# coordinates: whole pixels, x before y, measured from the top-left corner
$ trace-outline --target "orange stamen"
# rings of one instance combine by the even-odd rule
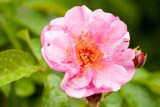
[[[79,40],[76,39],[75,44],[76,44],[75,47],[76,51],[76,55],[78,62],[82,65],[97,65],[95,64],[99,65],[98,63],[98,61],[99,63],[102,58],[104,54],[102,52],[95,43],[95,41],[94,40],[88,40],[87,36],[88,37],[89,35],[89,39],[91,39],[91,33],[87,33],[87,35],[83,33],[82,33],[79,38]]]

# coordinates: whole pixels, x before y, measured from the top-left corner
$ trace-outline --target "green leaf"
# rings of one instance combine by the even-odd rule
[[[33,73],[37,71],[38,67],[34,65],[34,60],[32,56],[31,56],[27,53],[23,51],[17,50],[9,50],[1,52],[0,53],[0,86],[2,86],[6,84],[10,83],[24,77],[28,77]]]
[[[140,68],[136,69],[136,71],[134,76],[132,80],[132,81],[137,82],[143,83],[147,81],[147,80],[150,75],[149,71],[148,71],[144,68]]]
[[[30,47],[33,53],[37,59],[39,63],[44,63],[44,61],[42,57],[41,49],[42,47],[40,43],[41,43],[39,38],[34,38],[30,40]]]
[[[160,95],[160,73],[159,72],[155,72],[151,74],[151,73],[144,68],[139,68],[141,69],[137,69],[135,74],[132,80],[132,81],[144,84],[145,85],[148,87],[154,92]]]
[[[6,3],[10,2],[10,0],[0,0],[0,3]]]
[[[154,78],[148,81],[148,87],[154,92],[160,95],[160,78]]]
[[[152,73],[150,77],[149,77],[147,82],[146,83],[146,84],[151,90],[157,94],[159,94],[160,96],[160,73],[159,72],[155,72],[153,73]]]
[[[1,30],[0,33],[0,47],[6,44],[8,41],[5,35],[1,33]]]
[[[33,73],[35,74],[31,75],[30,79],[35,83],[43,86],[44,84],[44,76],[42,72],[36,72],[38,73]]]
[[[54,13],[55,15],[55,13],[59,15],[65,15],[63,14],[67,11],[67,7],[66,7],[69,3],[66,5],[66,3],[70,1],[68,1],[66,2],[65,0],[64,1],[54,0],[42,0],[36,1],[38,0],[31,0],[33,1],[28,1],[24,3],[26,4],[23,4],[30,8],[35,9],[41,10]]]
[[[157,107],[157,102],[154,95],[145,87],[144,86],[133,83],[129,83],[125,85],[121,90],[122,91],[120,91],[127,103],[128,103],[129,107]]]
[[[3,30],[5,31],[6,35],[12,44],[14,48],[20,49],[21,47],[21,45],[20,44],[14,36],[14,32],[13,32],[11,27],[10,26],[8,22],[5,18],[5,16],[4,18],[1,14],[0,16],[0,25],[1,25]]]
[[[20,24],[28,28],[34,33],[39,36],[43,28],[47,23],[48,25],[48,20],[38,13],[34,12],[31,12],[27,13],[20,13],[16,15],[15,20]]]
[[[86,107],[86,106],[85,102],[81,99],[69,98],[69,107]]]
[[[5,85],[1,87],[0,88],[0,89],[4,94],[6,97],[9,97],[9,95],[11,91],[11,84],[6,84],[8,85]]]
[[[39,38],[32,38],[31,40],[29,32],[27,29],[23,29],[18,32],[16,33],[18,34],[16,34],[18,38],[26,42],[31,50],[33,54],[36,58],[39,63],[42,63],[43,61],[42,55],[41,52],[41,44],[39,43],[41,43]]]
[[[23,97],[27,97],[31,95],[35,92],[35,86],[33,82],[31,80],[27,79],[22,79],[17,81],[16,81],[14,85],[15,93],[17,96]]]
[[[44,107],[68,107],[68,98],[66,94],[60,89],[61,79],[57,76],[53,74],[50,74],[47,78],[45,85],[44,93],[43,98],[43,103]]]
[[[23,29],[19,31],[16,33],[16,36],[20,39],[24,41],[29,42],[30,38],[29,32],[28,29]]]
[[[120,94],[118,93],[120,92],[114,92],[105,98],[104,99],[102,103],[103,106],[106,107],[121,107],[123,100]]]

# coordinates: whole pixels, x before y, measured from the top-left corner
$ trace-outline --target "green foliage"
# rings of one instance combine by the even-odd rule
[[[123,100],[122,97],[119,92],[114,92],[108,96],[104,99],[102,103],[103,107],[121,107],[122,105]]]
[[[146,84],[151,90],[159,95],[160,95],[160,73],[158,72],[156,72],[152,74],[151,75],[148,79],[148,83],[146,80]]]
[[[144,68],[139,68],[135,70],[137,71],[136,72],[132,80],[133,81],[137,82],[135,81],[142,81],[140,82],[146,81],[146,80],[150,75],[150,73]]]
[[[157,94],[160,95],[160,89],[159,91],[160,87],[160,72],[157,72],[151,73],[145,69],[143,68],[139,68],[141,69],[137,69],[136,72],[136,73],[133,79],[132,80],[132,81],[140,83],[146,86],[150,89],[152,89],[150,90]]]
[[[0,24],[5,32],[6,32],[6,34],[8,38],[13,45],[14,47],[19,49],[20,48],[20,44],[18,42],[14,37],[13,31],[12,30],[6,20],[3,16],[0,16]]]
[[[44,107],[68,107],[68,102],[67,104],[68,99],[66,94],[60,89],[61,80],[58,76],[51,74],[52,75],[48,75],[46,80],[44,92],[43,97],[43,103]]]
[[[23,51],[17,50],[6,50],[8,51],[4,51],[0,53],[0,72],[1,70],[0,75],[0,86],[4,85],[17,80],[23,77],[28,77],[38,69],[36,68],[38,67],[34,66],[34,60],[32,56],[31,56],[27,53]]]
[[[15,88],[15,94],[18,96],[23,97],[27,97],[32,95],[35,91],[35,86],[31,80],[27,79],[22,79],[20,80],[16,82],[15,81],[14,87],[15,85],[14,90]]]
[[[0,88],[0,89],[4,94],[6,97],[9,97],[9,95],[11,91],[11,85],[9,84],[7,84],[1,87]]]
[[[142,86],[137,84],[129,83],[125,85],[121,90],[121,92],[123,96],[127,103],[128,103],[129,107],[157,107],[158,103],[157,104],[156,100],[154,96],[149,90]]]
[[[5,3],[11,1],[9,0],[0,0],[0,3]]]
[[[4,36],[3,35],[5,34],[0,33],[0,46],[2,46],[6,44],[7,40],[8,39]]]
[[[69,106],[67,107],[85,107],[86,105],[83,99],[79,99],[69,98]]]
[[[35,0],[31,1],[26,2],[26,4],[25,5],[30,8],[32,8],[38,10],[43,10],[49,12],[55,13],[60,15],[64,15],[64,14],[67,10],[66,6],[68,5],[63,4],[59,3],[61,2],[57,0],[52,1],[54,0],[40,0],[38,1]],[[64,3],[63,1],[62,3]]]
[[[15,18],[15,19],[17,22],[17,23],[21,24],[21,25],[26,27],[30,29],[31,31],[37,35],[39,35],[43,28],[47,23],[48,21],[41,15],[35,12],[31,13],[33,12],[28,12],[30,13],[18,13]]]

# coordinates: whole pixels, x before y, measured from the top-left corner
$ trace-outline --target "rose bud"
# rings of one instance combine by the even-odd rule
[[[145,54],[140,50],[135,49],[135,58],[133,60],[134,64],[136,68],[142,67],[145,63],[147,58],[147,55],[143,55]]]

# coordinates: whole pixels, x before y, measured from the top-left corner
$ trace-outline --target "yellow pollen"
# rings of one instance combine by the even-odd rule
[[[80,39],[78,41],[77,38],[75,42],[76,56],[78,61],[81,65],[85,65],[84,66],[89,64],[90,65],[95,65],[100,66],[98,63],[100,62],[104,54],[102,52],[98,47],[93,40],[88,40],[87,36],[88,38],[88,36],[83,33],[84,34],[80,35]],[[89,36],[91,35],[89,32]]]
[[[68,46],[66,49],[67,57],[68,55],[68,60],[71,61],[72,59],[71,50]]]

